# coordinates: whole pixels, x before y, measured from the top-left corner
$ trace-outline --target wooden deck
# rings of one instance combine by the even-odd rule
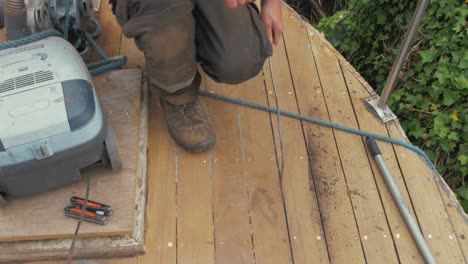
[[[108,264],[241,263],[275,264],[296,263],[424,263],[374,162],[369,155],[361,137],[288,118],[282,117],[282,128],[286,158],[284,176],[281,184],[278,171],[280,155],[275,115],[206,98],[201,99],[217,131],[218,143],[212,151],[195,155],[186,153],[175,145],[168,134],[157,99],[151,97],[149,164],[149,182],[147,212],[146,255],[125,259],[99,260]],[[279,104],[282,109],[399,139],[406,139],[397,121],[383,124],[367,111],[362,100],[375,92],[318,32],[286,7],[283,12],[285,25],[284,41],[274,49],[272,77],[267,64],[262,74],[243,84],[232,86],[217,83],[204,76],[202,89],[275,107],[272,86],[273,76],[279,90]],[[438,263],[468,263],[468,229],[465,215],[461,214],[445,185],[417,155],[401,147],[379,142],[385,160]],[[103,4],[104,9],[98,15],[104,29],[99,41],[109,55],[125,54],[130,58],[126,67],[144,67],[144,60],[132,41],[124,38],[107,7]],[[43,263],[63,263],[60,261],[48,261]]]

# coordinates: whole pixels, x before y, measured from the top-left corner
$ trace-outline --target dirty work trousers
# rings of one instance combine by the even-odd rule
[[[200,84],[200,76],[196,70],[199,63],[204,71],[217,82],[232,84],[243,82],[257,75],[260,71],[266,58],[272,55],[272,48],[267,36],[256,5],[250,4],[234,9],[225,8],[224,0],[117,0],[115,11],[117,21],[121,25],[124,35],[129,38],[135,38],[136,45],[145,55],[146,69],[151,79],[151,83],[168,96],[168,101],[178,105],[195,100]]]

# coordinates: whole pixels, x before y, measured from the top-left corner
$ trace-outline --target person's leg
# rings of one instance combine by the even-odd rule
[[[256,4],[248,4],[234,9],[230,9],[225,6],[223,0],[195,0],[196,5],[194,11],[194,15],[197,23],[196,33],[197,57],[205,72],[216,81],[231,84],[241,83],[257,75],[261,70],[266,58],[272,55],[272,46],[266,34],[265,28],[260,18]]]
[[[146,63],[146,69],[150,77],[152,86],[159,94],[166,117],[170,134],[179,145],[189,151],[196,152],[210,148],[215,142],[215,135],[206,115],[202,110],[199,104],[197,95],[201,80],[197,70],[195,39],[195,21],[192,14],[194,5],[192,0],[118,0],[115,12],[119,23],[125,36],[134,38],[139,49],[144,52]]]

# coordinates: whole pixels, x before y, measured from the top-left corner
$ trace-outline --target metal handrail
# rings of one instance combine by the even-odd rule
[[[418,28],[430,0],[419,0],[415,13],[414,13],[407,32],[406,33],[402,46],[400,48],[399,53],[392,67],[392,69],[387,79],[386,84],[382,92],[382,94],[378,103],[378,107],[382,109],[385,108],[388,99],[391,93],[394,88],[396,79],[397,78],[410,47],[413,42],[416,33]]]

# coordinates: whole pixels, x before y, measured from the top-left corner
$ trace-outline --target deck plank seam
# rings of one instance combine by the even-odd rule
[[[269,113],[269,119],[274,147],[274,151],[276,159],[279,186],[281,193],[282,197],[282,201],[285,214],[286,225],[288,234],[288,239],[289,245],[292,261],[292,263],[295,263],[294,258],[294,252],[292,244],[291,236],[288,217],[289,216],[286,203],[286,199],[284,193],[283,184],[280,171],[281,164],[279,160],[278,146],[277,139],[275,131],[275,125],[273,121],[274,120],[273,113]],[[265,95],[268,107],[272,107],[272,103],[268,95],[268,88],[266,74],[262,67],[262,72],[264,84]],[[271,75],[270,78],[274,78]]]
[[[213,182],[212,163],[212,151],[210,150],[208,155],[210,182],[211,202],[211,208],[212,224],[213,244],[214,256],[214,260],[215,264],[217,262],[216,259],[217,254],[216,253],[216,248],[217,246],[215,232],[215,223],[214,204],[214,189]]]
[[[321,206],[319,201],[319,197],[316,190],[316,183],[313,171],[311,165],[310,160],[311,154],[308,145],[308,139],[306,135],[306,130],[304,127],[304,122],[300,120],[301,128],[304,140],[305,148],[308,158],[309,181],[315,195],[317,203],[317,207],[319,210],[321,230],[324,237],[325,244],[327,252],[329,262],[331,263],[331,257],[328,242],[327,235],[325,231],[324,224],[323,208]],[[283,39],[287,62],[292,83],[296,105],[299,114],[301,114],[301,110],[297,96],[297,90],[292,73],[291,65],[289,57],[287,48],[287,44],[284,38]]]
[[[211,207],[212,235],[213,243],[214,263],[217,263],[217,253],[216,255],[217,247],[216,235],[215,214],[215,198],[214,187],[213,166],[213,152],[211,148],[208,152],[208,164],[210,180],[210,187]],[[206,97],[204,100],[203,98],[204,104],[204,109],[209,117],[209,113],[208,100]],[[208,86],[207,81],[207,77],[205,76],[206,77],[202,79],[202,83],[205,88],[205,90]]]
[[[280,176],[280,163],[278,157],[279,155],[277,149],[277,141],[274,130],[273,117],[273,113],[268,113],[272,136],[273,143],[273,147],[275,154],[276,159],[278,180],[279,188],[281,195],[282,205],[285,218],[286,229],[288,237],[288,244],[290,252],[292,263],[295,263],[294,257],[294,253],[292,243],[289,222],[289,216],[286,203],[286,200],[283,187],[282,180]],[[262,76],[264,87],[264,95],[267,101],[267,105],[271,107],[271,103],[268,94],[268,88],[266,75],[262,67]]]
[[[405,186],[405,190],[408,194],[409,199],[413,214],[415,217],[416,223],[417,223],[420,230],[422,233],[422,226],[419,219],[417,212],[416,207],[413,200],[414,200],[412,196],[413,196],[408,187],[408,184],[405,176],[404,171],[399,161],[397,152],[394,144],[390,144],[392,145],[393,153],[394,156],[401,174],[403,182]],[[390,137],[391,136],[388,130],[387,125],[386,127],[387,131],[387,135]]]
[[[447,210],[447,206],[444,201],[444,209],[447,214],[449,222],[455,235],[456,239],[457,242],[461,250],[462,255],[466,264],[468,261],[464,251],[461,243],[460,240],[457,230],[454,224],[452,219],[451,219],[450,215]],[[443,188],[437,184],[437,189],[440,195],[442,196],[442,194],[440,188]]]
[[[343,62],[352,75],[354,75],[357,79],[364,87],[368,92],[371,95],[375,94],[375,92],[368,83],[350,63],[350,62],[346,60],[341,53],[340,53],[327,41],[322,33],[313,27],[307,19],[303,17],[299,14],[289,5],[284,3],[283,6],[289,11],[290,15],[297,17],[301,22],[301,23],[305,28],[308,34],[312,34],[318,36],[320,42],[325,45],[323,46],[335,55],[340,62]]]
[[[179,147],[177,146],[174,147],[175,167],[175,263],[178,263],[179,253],[179,230],[180,232],[179,223],[179,203],[178,205],[179,195],[178,191],[179,187],[178,181],[179,173],[179,157],[178,155]]]
[[[325,97],[325,93],[323,87],[322,79],[320,75],[318,70],[318,66],[315,53],[312,47],[312,44],[309,37],[308,39],[309,45],[312,53],[315,66],[317,71],[317,75],[319,79],[320,86],[323,96],[325,104],[325,106],[327,110],[328,120],[331,121],[331,117],[329,108]],[[338,146],[335,129],[332,129],[332,134],[334,139],[335,147],[337,151],[341,169],[345,183],[348,193],[350,192],[348,182],[344,168],[342,159],[339,147]],[[356,230],[357,230],[359,236],[359,240],[361,247],[362,252],[365,262],[368,263],[366,252],[365,253],[363,242],[361,236],[361,234],[354,209],[354,204],[351,198],[352,197],[348,195],[349,200],[352,207],[353,216],[355,221]]]
[[[328,107],[327,101],[325,97],[325,93],[323,89],[323,85],[322,80],[319,73],[318,72],[318,68],[317,61],[316,59],[314,50],[312,48],[312,44],[309,38],[309,43],[313,58],[315,66],[317,70],[317,75],[319,78],[320,88],[324,96],[323,97],[327,111],[328,118],[331,122],[330,110]],[[359,226],[357,222],[356,214],[354,211],[353,200],[352,202],[351,196],[348,195],[349,201],[351,205],[353,213],[354,221],[359,237],[359,242],[361,246],[362,254],[366,263],[368,263],[367,257],[366,253],[364,249],[364,245],[362,241],[361,235],[361,231],[359,230]],[[335,147],[337,151],[340,162],[341,171],[343,172],[343,178],[345,182],[346,186],[346,189],[349,194],[350,190],[348,184],[348,180],[347,180],[345,171],[343,165],[343,161],[341,157],[340,150],[337,143],[335,129],[332,129],[332,133],[335,145]]]
[[[406,183],[406,175],[404,172],[403,168],[402,168],[400,159],[398,156],[397,151],[394,145],[392,144],[395,154],[398,165],[401,171],[402,177],[404,179],[405,185]],[[415,214],[416,220],[418,224],[419,228],[419,230],[425,239],[427,237],[426,234],[428,233],[423,229],[425,229],[422,224],[419,224],[420,222],[417,210],[415,210]],[[412,205],[413,207],[414,205],[412,198],[411,200],[411,195],[410,197]],[[447,214],[448,220],[449,218],[451,223],[451,221],[450,216]],[[461,248],[461,247],[457,239],[457,243],[459,244],[461,250]],[[454,232],[455,234],[455,230],[453,230]],[[446,251],[445,247],[444,250],[445,251]],[[411,192],[408,193],[411,194]],[[464,252],[463,251],[463,250],[460,251]],[[444,208],[445,210],[445,205]]]
[[[370,85],[363,78],[352,66],[331,44],[324,40],[324,36],[314,28],[308,23],[301,18],[302,22],[306,25],[306,27],[310,29],[310,35],[316,36],[323,45],[336,56],[338,60],[363,86],[370,95],[375,95],[376,93]],[[439,194],[443,200],[442,194],[439,189]],[[405,179],[405,185],[407,189],[408,193],[409,193],[407,185]],[[447,217],[452,221],[450,216],[447,212]],[[401,171],[401,166],[398,160],[398,165]],[[444,207],[445,211],[447,211],[446,204]],[[393,147],[396,156],[396,150],[394,146]],[[412,200],[411,201],[413,208],[414,206]],[[389,132],[387,126],[387,130],[389,134]],[[294,14],[296,12],[291,12]],[[461,248],[461,244],[459,243],[459,244]],[[440,186],[436,187],[439,188]],[[419,219],[418,222],[419,224]]]
[[[443,204],[444,211],[443,211],[446,215],[451,227],[452,232],[456,235],[457,239],[457,243],[460,249],[462,255],[465,261],[466,262],[467,262],[467,258],[466,257],[462,246],[460,242],[457,234],[457,230],[453,224],[453,220],[451,219],[450,215],[447,211],[446,205],[443,201],[442,195],[439,190],[439,184],[435,183],[441,199]],[[401,165],[400,158],[399,158],[397,153],[396,146],[395,147],[392,143],[392,149],[393,147],[395,157],[403,179],[406,187],[410,196],[411,205],[415,208],[413,201],[411,198],[411,192],[410,192],[406,183],[406,175],[404,172],[404,170]],[[425,237],[427,232],[424,231],[424,227],[420,224],[419,223],[419,218],[417,212],[417,210],[415,210],[415,215],[421,234]],[[389,124],[386,124],[386,129],[389,136],[390,137],[391,137],[390,128]],[[399,125],[396,122],[395,125]],[[446,248],[444,248],[444,251],[446,251]]]
[[[313,32],[311,33],[317,36],[321,43],[336,56],[342,66],[348,70],[362,85],[369,94],[371,96],[377,94],[367,81],[366,82],[363,78],[352,66],[331,44],[324,40],[324,36],[303,19],[301,18],[302,22]],[[447,211],[446,206],[444,202],[444,208],[447,213],[447,216],[450,221],[453,230],[457,230],[453,224],[453,221]],[[439,183],[437,187],[440,196],[443,201],[443,197],[444,193],[439,189],[443,186],[439,186],[439,184],[446,184],[444,183]],[[405,184],[406,190],[410,195],[407,185],[405,177],[403,178]],[[410,194],[411,205],[414,209],[414,205]],[[397,162],[401,172],[402,170],[399,161]],[[419,227],[422,231],[421,225],[419,223],[419,219],[417,219]],[[456,238],[461,248],[462,247],[458,238]],[[396,150],[394,146],[393,147],[394,152],[396,156]],[[449,194],[449,199],[452,197]],[[389,132],[387,126],[387,132]],[[464,217],[464,218],[466,222],[466,217]],[[464,255],[463,249],[462,254]],[[446,192],[445,195],[448,195]],[[417,214],[414,215],[417,217]],[[466,255],[465,258],[466,261]]]
[[[255,246],[254,233],[254,229],[252,221],[252,204],[249,190],[247,173],[245,157],[245,150],[242,125],[241,117],[241,113],[239,107],[236,108],[237,112],[237,120],[239,132],[241,149],[242,161],[242,171],[244,180],[245,190],[247,198],[248,205],[247,210],[248,208],[248,213],[250,233],[251,246],[253,259],[253,263],[256,263],[256,255]],[[234,86],[237,94],[236,95],[239,99],[239,90],[238,86]]]
[[[361,137],[362,143],[366,152],[368,164],[374,179],[374,184],[377,191],[378,196],[384,212],[385,219],[387,226],[392,238],[392,243],[399,263],[403,263],[402,262],[393,234],[392,227],[391,227],[387,213],[387,210],[383,201],[380,189],[376,179],[377,176],[371,164],[371,159],[370,154],[367,148],[363,138]],[[356,121],[358,129],[361,129],[361,125],[356,111],[355,106],[352,101],[350,89],[346,80],[346,76],[345,76],[341,62],[339,61],[341,71],[347,91],[347,94],[351,104]],[[412,206],[409,210],[415,210]],[[419,221],[418,224],[419,226]]]

